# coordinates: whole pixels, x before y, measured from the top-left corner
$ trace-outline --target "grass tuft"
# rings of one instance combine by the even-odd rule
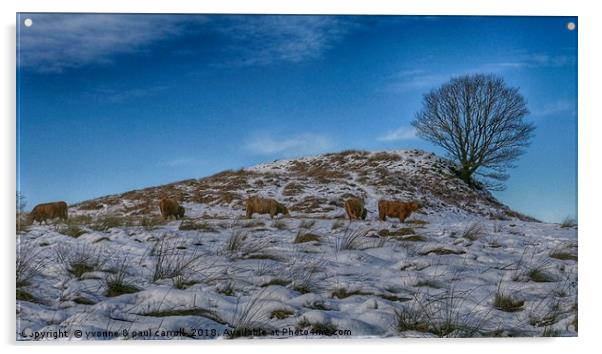
[[[104,280],[106,289],[105,296],[110,297],[114,297],[126,294],[135,293],[141,290],[126,280],[127,272],[129,265],[125,258],[114,271],[106,276]]]
[[[28,292],[22,289],[17,288],[16,291],[16,300],[22,301],[35,302],[36,302],[36,300],[33,295],[32,295]]]
[[[279,309],[271,312],[270,318],[275,319],[273,318],[280,319],[284,319],[294,315],[294,312],[286,309]]]
[[[364,244],[364,239],[369,232],[369,230],[365,229],[356,230],[354,231],[347,229],[341,238],[338,238],[336,246],[337,251],[344,250],[355,250],[363,248]]]
[[[95,231],[104,232],[108,231],[112,228],[121,227],[126,225],[126,221],[125,218],[116,216],[106,216],[99,218],[88,226]]]
[[[29,285],[33,277],[40,274],[42,269],[46,266],[47,260],[40,257],[42,250],[29,243],[23,243],[18,240],[17,243],[16,268],[16,287],[19,288]]]
[[[485,230],[482,224],[478,223],[479,222],[475,222],[470,224],[464,229],[462,233],[462,237],[471,241],[475,241],[481,238],[485,234]]]
[[[217,232],[217,229],[212,225],[206,221],[198,222],[196,222],[192,220],[183,220],[179,227],[179,230],[185,231],[194,230],[198,230],[206,232]]]
[[[82,228],[81,227],[76,225],[69,224],[67,225],[62,227],[58,229],[58,232],[64,235],[65,235],[69,236],[73,238],[77,238],[86,233],[86,231]]]
[[[576,227],[578,226],[577,221],[577,220],[573,219],[575,218],[567,217],[561,222],[560,227],[563,228],[571,228]]]
[[[279,256],[267,253],[266,250],[269,246],[269,241],[265,239],[251,239],[246,232],[235,230],[228,239],[225,246],[224,253],[230,257],[234,258],[253,259],[263,259],[280,260]]]
[[[527,271],[527,275],[530,280],[534,282],[543,283],[550,282],[554,282],[558,279],[544,269],[537,267],[533,267]]]
[[[310,232],[305,233],[303,229],[299,229],[293,241],[293,243],[300,243],[313,242],[317,242],[321,241],[321,236]]]
[[[331,298],[345,299],[351,296],[358,295],[372,295],[372,294],[364,292],[358,289],[359,290],[351,290],[351,291],[345,288],[341,287],[334,289],[331,293]]]
[[[183,288],[190,284],[188,279],[197,272],[200,259],[202,255],[195,250],[189,251],[177,244],[164,238],[162,238],[155,243],[150,253],[155,259],[152,276],[152,280],[155,282],[162,279],[172,279],[176,288]]]
[[[238,308],[231,321],[232,330],[227,334],[227,338],[233,339],[234,338],[246,336],[260,335],[263,333],[270,333],[271,327],[269,324],[265,309],[265,299],[269,293],[264,289],[255,293],[244,306]]]
[[[105,264],[107,257],[99,250],[97,248],[82,244],[75,247],[58,246],[56,250],[56,256],[58,263],[62,265],[64,270],[73,276],[79,279],[86,273],[97,271],[101,271]]]
[[[524,300],[520,300],[515,298],[511,295],[503,292],[501,288],[501,283],[499,284],[493,300],[493,305],[496,309],[507,312],[514,312],[521,311],[525,302]]]

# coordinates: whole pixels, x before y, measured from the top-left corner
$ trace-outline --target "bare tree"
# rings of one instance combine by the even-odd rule
[[[463,181],[474,187],[482,187],[492,190],[500,190],[504,188],[503,182],[509,177],[506,173],[506,169],[514,167],[513,163],[524,151],[529,144],[535,128],[533,124],[525,122],[524,118],[529,113],[525,100],[517,88],[508,87],[502,78],[493,75],[475,74],[453,78],[447,83],[425,95],[423,99],[423,105],[412,124],[417,130],[419,136],[445,149],[457,165],[457,174]]]

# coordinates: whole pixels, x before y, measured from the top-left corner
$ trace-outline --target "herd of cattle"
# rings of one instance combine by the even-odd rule
[[[251,197],[246,200],[245,209],[247,218],[252,218],[253,214],[269,214],[271,218],[280,214],[287,216],[289,215],[288,207],[272,198]],[[378,209],[379,219],[384,221],[388,217],[393,217],[398,218],[402,224],[410,214],[420,208],[420,204],[416,202],[405,202],[386,200],[379,200],[378,205]],[[68,205],[63,201],[49,203],[37,204],[32,210],[29,216],[30,223],[37,221],[40,223],[57,218],[66,221],[68,218]],[[173,216],[176,219],[184,218],[185,208],[180,205],[177,201],[169,198],[162,198],[159,203],[159,208],[163,219],[168,219]],[[365,219],[367,215],[367,210],[362,199],[358,198],[350,198],[345,201],[344,206],[347,216],[351,220]]]

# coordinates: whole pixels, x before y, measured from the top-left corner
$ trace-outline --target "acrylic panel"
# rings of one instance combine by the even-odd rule
[[[17,195],[16,334],[17,340],[294,339],[577,336],[577,17],[265,15],[17,13]]]

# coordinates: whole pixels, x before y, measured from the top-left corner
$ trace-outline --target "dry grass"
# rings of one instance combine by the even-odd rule
[[[300,229],[310,229],[315,225],[316,221],[314,220],[302,220],[299,226]]]
[[[292,280],[290,288],[303,294],[313,292],[319,290],[319,278],[326,276],[324,271],[325,265],[323,260],[301,255],[295,253],[292,259],[287,266],[288,274],[288,278]]]
[[[549,282],[554,282],[557,280],[556,277],[549,273],[545,268],[539,267],[533,267],[529,269],[528,268],[527,275],[531,281],[536,282],[542,283]]]
[[[263,289],[253,294],[249,300],[244,306],[238,307],[230,323],[232,330],[225,336],[230,339],[242,337],[257,335],[261,335],[265,330],[265,334],[270,333],[272,328],[269,322],[269,316],[266,312],[264,301],[269,293],[269,290]]]
[[[335,220],[337,221],[334,221],[330,229],[334,231],[344,227],[346,223],[344,221],[340,220]]]
[[[292,182],[290,182],[283,188],[282,193],[283,196],[295,196],[301,194],[304,190],[304,186],[298,183]]]
[[[202,221],[198,222],[193,220],[183,220],[178,229],[183,231],[196,230],[206,232],[216,232],[219,230],[212,225],[210,223],[206,221]]]
[[[228,281],[220,284],[216,287],[216,291],[226,296],[232,296],[235,294],[235,290],[236,290],[233,282],[232,281]]]
[[[373,295],[370,293],[363,292],[359,289],[353,290],[349,290],[343,287],[338,287],[331,291],[331,298],[343,299],[356,295]]]
[[[95,210],[99,210],[103,208],[104,208],[104,204],[97,201],[88,201],[83,203],[82,203],[77,207],[81,210],[91,211]]]
[[[279,286],[286,286],[291,283],[291,281],[286,279],[280,278],[274,278],[267,282],[260,285],[260,287]]]
[[[462,250],[458,249],[454,249],[443,247],[445,246],[439,246],[441,247],[437,247],[420,252],[419,251],[419,255],[427,255],[431,254],[440,255],[456,255],[465,254],[466,252]]]
[[[407,236],[412,235],[416,235],[416,231],[412,228],[407,227],[403,227],[396,230],[382,229],[378,232],[379,237],[380,236],[387,237],[394,237],[394,238]]]
[[[294,312],[290,310],[286,309],[279,309],[272,311],[270,317],[272,319],[284,319],[290,317],[294,315]]]
[[[275,220],[272,225],[275,228],[279,230],[284,230],[288,228],[288,226],[286,222],[282,220]]]
[[[177,309],[154,310],[140,314],[144,316],[155,317],[161,317],[184,316],[194,316],[205,317],[211,319],[220,319],[214,311],[198,307],[193,308]]]
[[[305,230],[301,229],[299,229],[293,241],[293,243],[297,243],[296,244],[300,243],[313,242],[317,242],[321,241],[321,236],[310,232],[305,232]]]
[[[16,287],[18,288],[30,285],[31,280],[36,276],[40,274],[42,270],[47,265],[47,260],[41,257],[42,250],[31,243],[25,243],[18,240],[17,244],[16,265]]]
[[[380,152],[376,153],[373,153],[368,159],[368,161],[373,163],[376,162],[390,162],[399,161],[401,158],[401,156],[397,154],[385,152]]]
[[[334,324],[326,322],[316,322],[312,323],[304,317],[297,323],[297,327],[302,329],[306,328],[310,329],[312,335],[323,336],[332,336],[336,334],[339,330]]]
[[[314,196],[307,196],[290,207],[291,212],[292,211],[306,213],[323,213],[334,210],[336,208],[333,206],[328,204],[328,200],[325,198]]]
[[[266,251],[269,247],[269,243],[267,239],[253,239],[245,232],[238,230],[234,230],[231,234],[226,243],[223,253],[232,258],[257,259],[266,259],[279,260],[278,256],[267,253]]]
[[[576,227],[578,226],[577,221],[576,219],[570,217],[566,217],[562,222],[560,225],[561,228],[571,228]]]
[[[165,222],[161,217],[155,216],[143,216],[140,220],[140,226],[141,226],[146,229],[153,229],[159,226],[164,224]]]
[[[543,327],[545,329],[550,327],[559,321],[565,312],[562,307],[560,302],[555,296],[550,296],[538,302],[529,310],[528,319],[529,324],[535,327]],[[570,308],[567,312],[568,313],[572,312]]]
[[[347,174],[338,170],[329,169],[329,168],[321,166],[316,166],[309,169],[305,171],[304,176],[315,179],[323,183],[329,182],[338,179],[343,179],[348,177]]]
[[[73,216],[69,216],[67,223],[69,225],[79,225],[79,226],[92,224],[93,220],[92,216],[88,215],[71,215]]]
[[[425,225],[429,224],[429,222],[424,220],[416,219],[412,219],[410,220],[406,220],[405,223],[408,224],[412,224],[422,226],[420,225]]]
[[[365,245],[365,239],[370,230],[364,229],[353,230],[347,229],[341,237],[337,236],[336,251],[347,250],[355,250],[363,248]]]
[[[36,302],[36,298],[30,293],[29,292],[19,288],[17,288],[16,291],[16,300],[22,301],[35,302]]]
[[[553,258],[561,260],[569,260],[578,261],[578,255],[575,253],[569,251],[563,250],[555,250],[550,253],[550,257]]]
[[[516,298],[510,294],[504,292],[501,287],[501,283],[499,283],[493,301],[493,305],[496,309],[507,312],[513,312],[522,311],[525,301]]]
[[[233,231],[226,244],[225,249],[226,253],[233,255],[240,251],[243,247],[244,243],[247,238],[248,237],[246,233],[239,231]]]
[[[202,255],[195,250],[189,251],[176,242],[163,238],[155,243],[150,253],[154,258],[155,261],[152,274],[152,280],[157,281],[163,279],[173,279],[175,288],[183,288],[190,284],[189,278],[198,272]]]
[[[248,221],[241,224],[241,227],[246,228],[254,228],[263,227],[266,225],[265,222],[264,222],[260,220],[250,220],[252,221]]]
[[[97,219],[91,224],[89,226],[92,230],[96,231],[105,232],[111,229],[111,228],[115,228],[129,225],[132,221],[128,218],[116,216],[104,216]]]
[[[472,222],[474,223],[469,224],[463,231],[461,236],[466,239],[470,240],[471,241],[475,241],[479,239],[483,236],[485,235],[485,230],[482,224],[481,224],[477,222]]]
[[[29,230],[30,222],[28,219],[28,215],[25,213],[16,212],[16,233],[24,233],[28,231]]]
[[[84,274],[97,271],[102,271],[107,261],[107,255],[102,250],[83,244],[73,247],[59,246],[56,250],[56,255],[57,261],[67,273],[79,279],[81,279]]]
[[[69,236],[73,238],[77,238],[86,233],[86,230],[76,225],[66,225],[58,228],[58,232],[64,235]]]
[[[104,279],[105,287],[105,296],[110,297],[114,297],[126,294],[135,293],[141,290],[135,286],[127,280],[129,264],[127,260],[128,259],[124,259],[118,263],[117,267],[113,269],[113,271],[107,274]]]
[[[410,331],[427,332],[440,337],[473,337],[479,335],[485,331],[484,324],[489,313],[479,313],[479,303],[472,306],[468,312],[464,308],[469,297],[470,291],[459,292],[452,287],[443,292],[436,295],[430,295],[416,294],[414,301],[409,304],[404,304],[401,310],[396,310],[396,316],[395,327],[400,332]]]

